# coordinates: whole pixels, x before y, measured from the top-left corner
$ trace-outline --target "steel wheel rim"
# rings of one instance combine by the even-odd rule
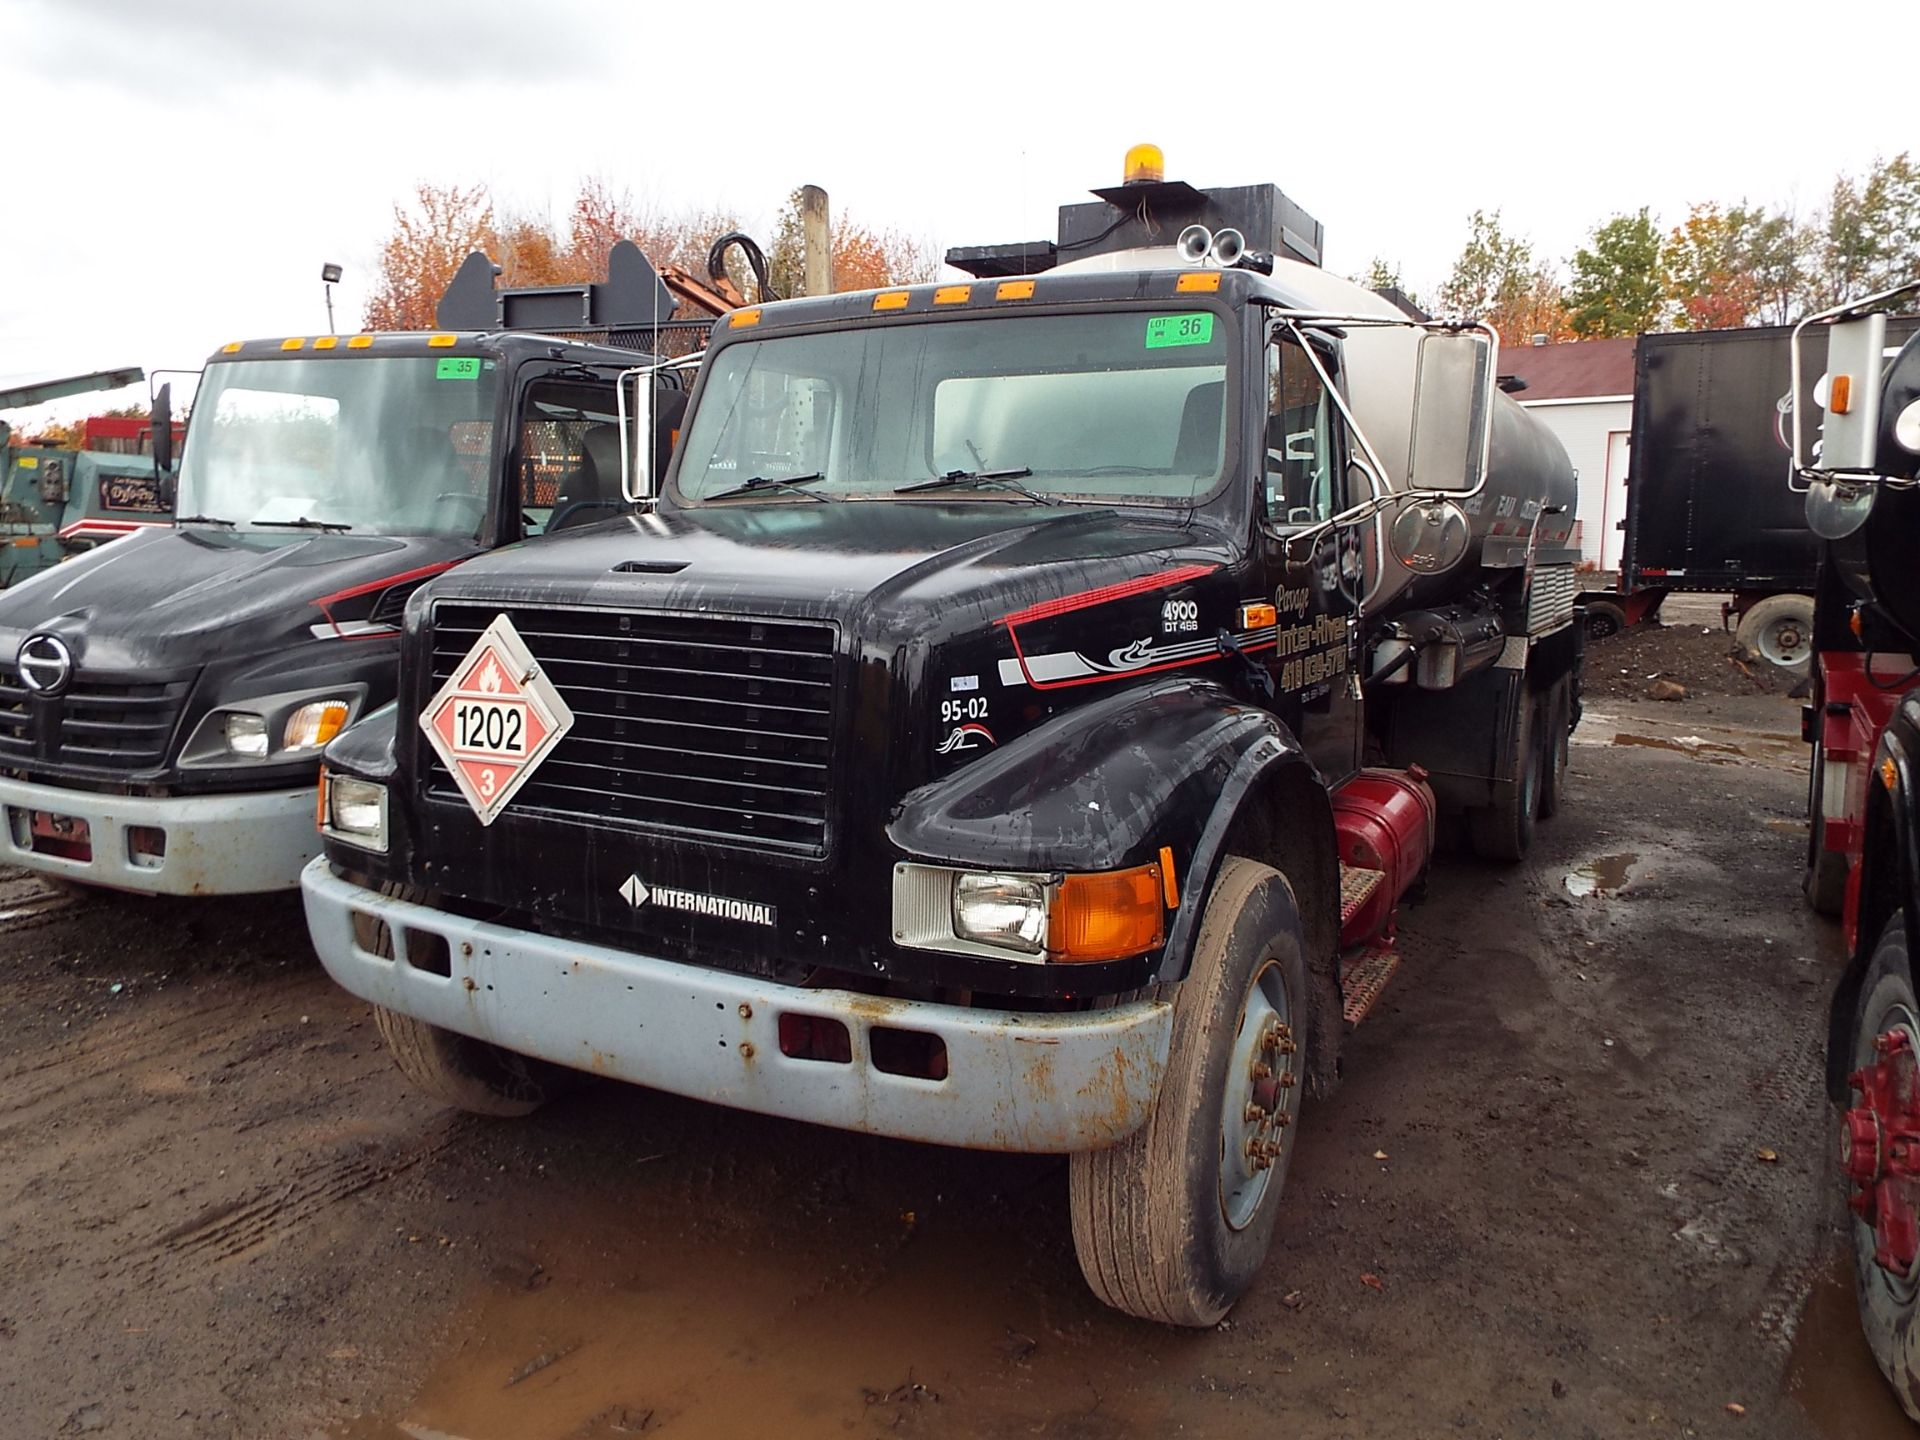
[[[1862,1275],[1875,1274],[1901,1307],[1911,1306],[1920,1292],[1920,1258],[1902,1275],[1879,1264],[1875,1257],[1878,1241],[1875,1226],[1857,1213],[1851,1215],[1858,1270]],[[1920,1023],[1905,1003],[1896,1003],[1883,1018],[1872,1036],[1863,1033],[1857,1037],[1856,1068],[1872,1064],[1876,1058],[1875,1042],[1882,1034],[1905,1033],[1910,1049],[1920,1055]]]
[[[1763,658],[1779,668],[1793,668],[1805,662],[1810,650],[1810,638],[1805,624],[1798,617],[1786,616],[1764,627],[1756,638],[1758,648]]]
[[[1244,998],[1228,1062],[1220,1122],[1221,1140],[1218,1191],[1223,1220],[1236,1232],[1252,1225],[1270,1191],[1280,1188],[1290,1156],[1292,1131],[1299,1105],[1300,1077],[1294,1065],[1300,1053],[1292,1003],[1281,962],[1271,957],[1262,963]]]

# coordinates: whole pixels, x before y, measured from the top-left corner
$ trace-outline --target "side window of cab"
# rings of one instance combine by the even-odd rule
[[[1281,337],[1267,346],[1269,410],[1266,424],[1264,494],[1268,519],[1278,525],[1303,526],[1325,521],[1344,507],[1334,408],[1325,383],[1299,343],[1290,337]]]

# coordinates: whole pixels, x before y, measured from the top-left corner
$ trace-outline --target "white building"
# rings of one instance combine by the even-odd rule
[[[1527,383],[1513,398],[1543,421],[1563,443],[1579,478],[1575,533],[1584,559],[1607,571],[1618,570],[1624,538],[1620,525],[1626,514],[1626,487],[1632,419],[1636,339],[1625,338],[1502,347],[1498,369]]]

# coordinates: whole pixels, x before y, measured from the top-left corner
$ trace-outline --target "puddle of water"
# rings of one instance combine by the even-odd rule
[[[654,1246],[554,1259],[538,1285],[504,1282],[482,1293],[455,1322],[455,1343],[400,1413],[359,1420],[334,1433],[338,1440],[598,1440],[663,1431],[686,1440],[764,1434],[805,1440],[889,1432],[970,1434],[1025,1429],[1019,1394],[1084,1395],[1097,1410],[1103,1437],[1165,1434],[1164,1401],[1127,1392],[1126,1350],[1077,1325],[1062,1327],[1039,1286],[982,1283],[981,1249],[994,1235],[949,1231],[913,1234],[876,1265],[874,1252],[812,1256],[752,1245]]]
[[[1670,738],[1624,733],[1614,734],[1610,743],[1615,746],[1629,746],[1660,749],[1715,763],[1730,763],[1735,760],[1746,758],[1746,752],[1739,746],[1690,736]]]
[[[1564,884],[1569,893],[1578,898],[1612,895],[1625,888],[1640,857],[1631,851],[1597,857],[1579,864],[1565,876]]]
[[[1913,1440],[1916,1432],[1875,1363],[1860,1328],[1852,1277],[1843,1260],[1840,1269],[1823,1274],[1813,1288],[1797,1331],[1788,1368],[1788,1388],[1820,1440]]]

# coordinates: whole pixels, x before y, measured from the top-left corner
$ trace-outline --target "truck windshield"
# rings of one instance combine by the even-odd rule
[[[1234,327],[1224,313],[1167,307],[1081,314],[968,316],[736,342],[713,356],[685,442],[676,484],[686,499],[710,499],[763,476],[761,484],[724,503],[809,503],[808,497],[1032,503],[1013,486],[962,483],[902,495],[898,488],[946,476],[962,481],[983,472],[1018,473],[1020,487],[1067,500],[1189,504],[1220,484]],[[821,478],[783,487],[769,482],[815,475]]]
[[[198,396],[178,486],[177,513],[183,517],[266,531],[330,530],[474,538],[487,513],[496,374],[494,360],[471,357],[378,357],[350,355],[338,358],[216,363],[208,367]]]

